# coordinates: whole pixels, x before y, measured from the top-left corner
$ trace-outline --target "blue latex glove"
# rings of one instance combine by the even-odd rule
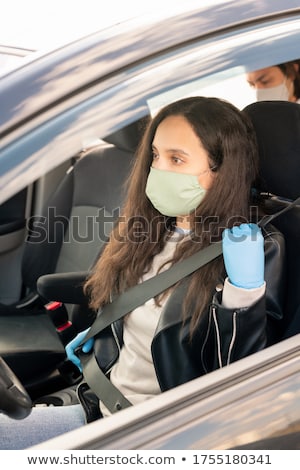
[[[259,226],[252,223],[250,224],[242,224],[223,231],[222,238],[223,254],[225,266],[231,284],[246,289],[256,288],[262,286],[264,282],[264,239]]]
[[[87,329],[81,332],[69,343],[67,345],[65,349],[66,350],[66,354],[69,360],[75,364],[82,373],[82,368],[81,363],[79,358],[75,353],[75,351],[79,346],[84,339],[90,329],[90,328]],[[90,352],[93,347],[94,343],[94,338],[91,338],[85,342],[82,347],[82,352],[86,353]]]

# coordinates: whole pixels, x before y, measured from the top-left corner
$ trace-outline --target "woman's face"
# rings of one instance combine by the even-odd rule
[[[160,170],[164,170],[181,173],[196,175],[201,186],[205,189],[209,189],[213,183],[214,175],[209,166],[209,157],[207,152],[203,147],[199,138],[188,121],[182,116],[169,116],[161,122],[157,128],[152,144],[153,156],[152,167]]]

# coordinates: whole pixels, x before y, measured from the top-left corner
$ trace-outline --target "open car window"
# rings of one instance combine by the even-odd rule
[[[160,108],[173,101],[190,96],[198,96],[217,97],[229,101],[240,109],[242,109],[255,100],[255,94],[248,84],[245,77],[245,67],[239,66],[213,74],[208,77],[197,79],[186,84],[172,89],[164,93],[159,94],[156,96],[152,97],[147,101],[151,115],[154,115]]]

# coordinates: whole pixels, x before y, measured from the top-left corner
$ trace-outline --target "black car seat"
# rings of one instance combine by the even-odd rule
[[[58,309],[53,318],[53,312],[47,313],[43,306],[46,301],[38,295],[36,286],[39,277],[48,273],[64,273],[88,270],[96,259],[111,230],[114,220],[118,217],[123,198],[123,185],[128,176],[135,152],[142,133],[145,118],[107,137],[105,143],[85,153],[70,169],[50,199],[42,214],[32,220],[31,227],[24,251],[22,266],[22,275],[27,294],[17,305],[11,306],[1,305],[0,322],[0,354],[24,384],[30,383],[43,374],[50,374],[65,358],[64,345],[56,331],[65,331],[72,324],[68,321],[72,314],[75,321],[74,306],[67,314],[64,308]]]
[[[260,160],[260,180],[257,184],[257,189],[260,195],[264,198],[266,207],[269,213],[273,213],[287,206],[292,201],[297,199],[300,195],[300,104],[284,101],[267,101],[265,102],[257,102],[247,106],[244,110],[250,117],[256,131],[259,148]],[[272,222],[284,235],[286,243],[287,266],[283,322],[281,326],[282,339],[300,332],[300,317],[298,320],[300,301],[300,206],[297,205],[277,218]]]

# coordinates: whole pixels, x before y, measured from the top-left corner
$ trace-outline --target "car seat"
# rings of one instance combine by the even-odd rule
[[[16,305],[10,306],[2,305],[0,315],[0,354],[24,384],[28,384],[44,374],[48,375],[65,360],[64,342],[57,333],[68,338],[74,336],[79,328],[76,324],[76,319],[85,325],[90,321],[88,316],[76,314],[76,307],[69,308],[67,314],[64,308],[48,313],[43,306],[46,302],[37,292],[37,281],[40,276],[49,273],[64,273],[88,270],[94,262],[107,238],[115,220],[119,214],[119,209],[123,199],[123,184],[127,178],[133,161],[134,154],[143,130],[144,118],[107,137],[104,144],[85,152],[77,162],[71,167],[39,216],[32,220],[22,262],[22,276],[27,295]],[[69,336],[65,334],[70,327]]]
[[[260,179],[256,185],[259,195],[265,199],[265,205],[269,213],[274,213],[285,207],[300,196],[300,104],[284,101],[267,101],[265,102],[257,102],[247,106],[244,110],[252,120],[257,136],[260,159]],[[287,266],[284,308],[284,315],[281,330],[282,339],[300,332],[300,317],[298,320],[300,301],[300,206],[297,205],[275,219],[272,224],[283,233],[286,243]]]

